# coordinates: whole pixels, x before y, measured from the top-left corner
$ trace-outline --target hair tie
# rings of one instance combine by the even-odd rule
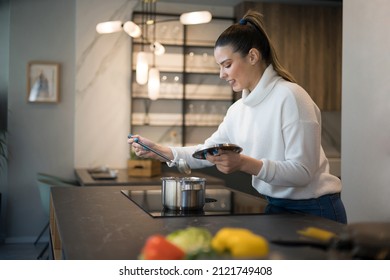
[[[243,18],[244,19],[240,19],[239,24],[242,25],[246,25],[248,21],[247,20]]]

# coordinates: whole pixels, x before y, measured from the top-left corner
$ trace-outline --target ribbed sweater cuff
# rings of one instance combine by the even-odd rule
[[[274,162],[266,159],[262,159],[263,163],[263,165],[258,175],[256,176],[261,180],[267,182],[269,182],[274,178],[276,166]]]

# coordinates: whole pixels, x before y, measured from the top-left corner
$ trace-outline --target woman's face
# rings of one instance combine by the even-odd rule
[[[235,92],[239,92],[245,89],[249,89],[251,92],[257,84],[260,78],[259,73],[254,66],[249,54],[243,57],[238,53],[234,53],[232,47],[228,46],[220,46],[215,48],[214,52],[214,56],[216,61],[220,67],[220,78],[226,80],[230,85]]]

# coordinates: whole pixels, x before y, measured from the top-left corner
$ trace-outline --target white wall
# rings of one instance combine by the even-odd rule
[[[342,177],[344,189],[342,195],[350,222],[371,221],[390,221],[390,83],[389,79],[390,67],[390,0],[343,0],[343,49],[342,92]]]
[[[48,0],[31,1],[27,0],[10,1],[9,58],[8,116],[8,136],[9,150],[8,181],[4,195],[6,206],[6,231],[7,241],[12,242],[32,241],[47,221],[42,209],[35,179],[37,172],[45,172],[65,176],[73,176],[74,126],[74,74],[75,62],[74,49],[75,27],[75,8],[74,1]],[[26,101],[27,92],[26,75],[28,62],[34,60],[59,62],[61,66],[60,83],[60,90],[61,102],[57,104],[31,104]]]

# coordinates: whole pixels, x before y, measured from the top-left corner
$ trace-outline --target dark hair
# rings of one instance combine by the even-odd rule
[[[256,48],[261,54],[263,59],[267,65],[272,64],[275,70],[280,76],[289,81],[295,82],[294,78],[280,63],[275,50],[265,30],[263,20],[263,15],[258,12],[249,10],[239,22],[232,25],[225,30],[218,38],[215,44],[215,48],[219,46],[224,46],[228,45],[232,46],[234,52],[239,52],[242,56],[246,56],[251,48]]]

